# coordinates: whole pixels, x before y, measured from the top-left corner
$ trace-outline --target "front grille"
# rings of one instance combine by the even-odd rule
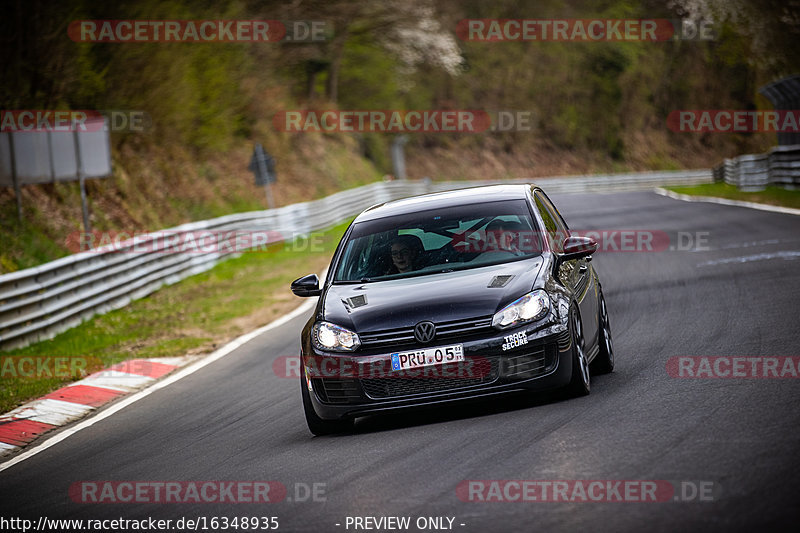
[[[312,386],[322,402],[335,404],[348,403],[362,399],[356,379],[312,378]]]
[[[469,375],[458,375],[464,373],[464,367],[454,363],[447,365],[436,365],[428,368],[431,377],[396,377],[361,379],[361,384],[367,396],[373,399],[379,399],[392,398],[459,389],[491,383],[498,378],[499,370],[498,357],[476,357],[473,361]]]
[[[492,315],[481,317],[436,323],[436,341],[451,338],[480,333],[491,328]],[[416,343],[414,336],[414,327],[408,327],[360,333],[359,337],[364,347],[377,347],[412,344]]]

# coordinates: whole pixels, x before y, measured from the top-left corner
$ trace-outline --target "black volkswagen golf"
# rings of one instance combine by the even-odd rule
[[[613,371],[614,359],[608,315],[599,280],[590,260],[598,245],[589,238],[571,236],[567,225],[545,193],[534,185],[501,185],[430,194],[381,204],[363,211],[350,225],[336,250],[323,288],[314,274],[297,279],[290,288],[297,296],[320,296],[315,312],[302,331],[301,366],[301,390],[306,419],[311,432],[318,435],[349,430],[355,417],[417,406],[430,406],[463,399],[488,398],[512,392],[566,388],[572,395],[584,395],[590,392],[590,371],[601,373]]]

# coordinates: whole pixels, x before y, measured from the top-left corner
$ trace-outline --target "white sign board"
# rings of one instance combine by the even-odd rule
[[[20,186],[29,184],[50,183],[57,181],[74,181],[80,179],[81,175],[85,178],[98,178],[110,176],[112,171],[109,133],[106,118],[98,117],[85,120],[86,128],[75,131],[17,131],[0,133],[0,186],[13,186],[12,162]],[[14,158],[10,157],[12,145]]]

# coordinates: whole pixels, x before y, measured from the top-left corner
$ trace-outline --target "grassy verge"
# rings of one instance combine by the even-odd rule
[[[172,356],[206,353],[245,332],[270,322],[299,305],[300,299],[291,294],[288,285],[294,279],[304,274],[321,271],[327,266],[341,236],[347,227],[345,222],[313,238],[273,246],[268,251],[247,253],[220,263],[212,269],[160,290],[121,309],[96,317],[49,340],[20,349],[3,352],[0,379],[0,413],[7,412],[25,401],[41,396],[91,372],[128,359]],[[34,372],[43,375],[36,377],[24,377],[14,370],[14,362],[21,356],[50,359],[69,358],[76,375],[65,377],[47,377],[48,371]]]
[[[800,208],[800,191],[796,190],[787,190],[779,187],[769,186],[763,191],[753,192],[745,192],[741,191],[735,186],[723,183],[715,183],[711,184],[703,184],[694,186],[680,187],[667,187],[667,189],[680,193],[696,196],[709,196],[737,200],[747,201],[792,208]]]

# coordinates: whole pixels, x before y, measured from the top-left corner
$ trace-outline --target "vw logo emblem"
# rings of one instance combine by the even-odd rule
[[[414,331],[414,335],[417,341],[421,343],[426,343],[431,341],[434,339],[436,332],[436,328],[435,324],[429,321],[424,321],[418,323],[415,327]]]

